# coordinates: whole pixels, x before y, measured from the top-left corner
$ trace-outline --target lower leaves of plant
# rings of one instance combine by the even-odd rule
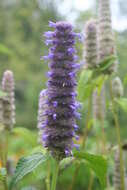
[[[45,154],[43,154],[40,152],[36,153],[35,153],[29,156],[21,158],[18,162],[16,168],[15,172],[13,176],[9,186],[9,190],[12,190],[13,188],[17,183],[19,181],[26,175],[33,171],[41,164],[46,161],[47,161],[47,160],[49,157],[49,155]]]
[[[98,177],[101,184],[104,189],[106,187],[106,183],[107,167],[107,161],[103,156],[91,154],[84,152],[74,152],[74,154],[75,158],[82,159],[86,161],[87,161],[87,162],[89,166],[95,173],[97,177]]]

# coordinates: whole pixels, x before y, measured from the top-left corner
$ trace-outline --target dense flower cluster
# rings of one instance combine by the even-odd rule
[[[5,127],[5,129],[9,129],[10,130],[13,126],[15,123],[15,103],[14,86],[14,80],[13,73],[10,71],[8,70],[4,72],[2,80],[2,91],[6,93],[6,95],[3,99],[2,97],[2,105],[3,123]]]
[[[114,37],[112,28],[111,17],[110,4],[109,0],[99,0],[99,5],[98,26],[98,39],[99,57],[100,61],[108,56],[115,55],[116,53],[116,49],[114,43]],[[115,62],[109,69],[109,73],[115,72],[117,69],[117,62]]]
[[[38,119],[37,117],[38,124],[37,122],[37,127],[39,130],[39,135],[38,142],[41,143],[42,143],[42,138],[43,130],[46,119],[45,112],[47,107],[46,100],[47,96],[46,93],[46,89],[45,89],[41,91],[39,97],[38,113]]]
[[[92,69],[96,68],[97,66],[97,31],[96,22],[95,20],[91,20],[87,22],[85,28],[85,58],[87,66],[87,68]]]
[[[77,61],[77,57],[75,54],[76,51],[74,47],[75,43],[75,37],[80,37],[80,35],[73,32],[73,28],[69,23],[65,22],[59,22],[55,23],[51,22],[50,21],[49,26],[54,28],[54,31],[45,32],[46,42],[47,45],[51,45],[48,56],[43,57],[50,60],[49,66],[50,70],[48,74],[49,78],[47,86],[47,100],[46,119],[44,131],[43,136],[44,146],[48,148],[56,159],[61,159],[72,154],[72,149],[74,146],[73,141],[73,137],[76,137],[75,132],[78,127],[76,123],[75,119],[80,117],[79,113],[76,111],[79,105],[76,101],[76,95],[75,88],[77,84],[76,81],[76,72],[79,65],[75,62]]]
[[[97,67],[98,63],[98,59],[97,42],[97,27],[96,20],[91,20],[87,22],[85,29],[85,36],[86,34],[85,43],[85,56],[87,67],[88,69],[92,69],[93,70]],[[104,119],[105,115],[105,91],[103,86],[101,93],[99,95],[96,88],[94,92],[93,93],[93,116],[95,120],[97,120]]]

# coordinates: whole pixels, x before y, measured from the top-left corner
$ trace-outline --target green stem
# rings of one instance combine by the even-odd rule
[[[104,119],[102,117],[101,121],[102,129],[102,153],[105,154],[106,154],[106,140],[104,126]]]
[[[102,132],[102,151],[101,149],[102,153],[102,154],[106,154],[106,138],[104,126],[104,117],[106,116],[102,116],[100,113],[100,121]],[[103,84],[103,86],[101,90],[102,90],[99,96],[99,99],[100,103],[99,101],[100,108],[100,112],[104,111],[102,110],[103,108],[102,103],[103,105],[103,99],[101,98],[104,98],[104,102],[105,102],[105,98],[104,94],[102,94],[101,94],[104,89],[104,93],[105,93],[105,84]]]
[[[88,190],[92,190],[93,183],[94,181],[94,177],[92,171],[91,171],[89,184],[88,189]]]
[[[124,190],[125,190],[125,186],[124,175],[124,164],[123,159],[122,148],[120,134],[120,127],[118,118],[117,113],[115,108],[115,104],[112,90],[112,82],[110,79],[110,93],[112,104],[112,111],[114,119],[116,130],[117,139],[119,148],[120,160],[120,166],[121,180],[121,189]]]
[[[48,172],[46,180],[47,190],[50,190],[50,172],[51,174],[50,167],[50,162],[48,160]]]
[[[1,157],[2,167],[5,168],[6,168],[7,164],[8,149],[8,134],[9,136],[8,130],[7,132],[6,130],[2,132],[1,137],[1,147],[2,145],[1,153]],[[7,176],[3,182],[3,184],[4,190],[8,190],[7,180]]]
[[[56,167],[53,174],[52,182],[51,186],[51,190],[56,190],[56,186],[57,180],[59,169],[59,163],[60,162],[56,161]]]

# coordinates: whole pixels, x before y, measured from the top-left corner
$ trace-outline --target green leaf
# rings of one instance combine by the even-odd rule
[[[66,168],[72,164],[75,159],[73,158],[75,157],[67,157],[69,158],[64,158],[60,163],[60,169],[62,170]]]
[[[6,168],[0,168],[0,181],[4,181],[4,180],[6,177],[7,173]]]
[[[48,159],[48,155],[46,153],[45,155],[39,152],[37,153],[36,153],[27,157],[24,157],[22,158],[18,161],[14,175],[12,178],[9,188],[9,190],[10,190],[16,185],[18,181],[22,179],[23,177],[37,168],[37,167]]]
[[[106,71],[110,66],[111,68],[111,64],[112,66],[117,59],[118,58],[114,55],[111,56],[109,56],[102,60],[99,64],[99,70],[102,71]]]
[[[100,93],[105,80],[107,80],[107,76],[101,75],[100,76],[101,72],[95,76],[93,75],[96,74],[89,70],[83,70],[85,71],[81,71],[83,72],[81,73],[78,85],[78,97],[79,101],[84,102],[91,94],[96,87],[98,88],[98,94]]]
[[[50,160],[48,160],[43,163],[43,164],[38,167],[33,171],[33,175],[35,179],[35,181],[42,180],[44,180],[47,176],[48,170],[49,170],[48,166],[48,162],[50,162]]]
[[[46,154],[47,152],[47,150],[41,145],[37,145],[39,146],[34,147],[30,153],[31,154],[33,154],[37,152],[41,152],[42,154]]]
[[[100,94],[104,83],[107,79],[107,76],[104,76],[102,75],[100,76],[95,80],[97,88],[98,94],[99,96]]]
[[[118,104],[123,110],[124,111],[127,113],[127,98],[122,98],[118,99],[115,100]]]
[[[75,152],[74,155],[77,158],[83,159],[88,162],[88,163],[90,167],[96,174],[99,179],[102,186],[104,189],[106,186],[106,182],[107,166],[107,161],[103,156],[91,154],[84,152]]]
[[[84,101],[89,95],[91,92],[91,84],[88,85],[88,83],[92,75],[92,71],[88,70],[83,70],[81,73],[80,78],[78,84],[78,89],[77,87],[78,91],[78,98],[80,101]]]

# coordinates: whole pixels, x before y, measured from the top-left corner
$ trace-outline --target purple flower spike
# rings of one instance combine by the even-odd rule
[[[49,70],[48,75],[49,79],[47,85],[47,108],[45,112],[46,118],[46,125],[44,129],[43,134],[44,146],[48,148],[54,157],[60,160],[68,156],[72,155],[73,141],[73,137],[76,137],[75,132],[78,128],[75,121],[79,115],[77,112],[78,104],[76,100],[77,93],[75,92],[76,82],[76,73],[79,66],[76,62],[77,56],[75,55],[76,51],[74,46],[75,42],[75,38],[79,36],[79,34],[74,33],[72,26],[66,22],[60,22],[54,23],[50,21],[49,26],[54,28],[53,32],[45,32],[46,42],[51,42],[47,45],[51,45],[48,56],[44,57],[50,61],[49,66],[50,72]]]

